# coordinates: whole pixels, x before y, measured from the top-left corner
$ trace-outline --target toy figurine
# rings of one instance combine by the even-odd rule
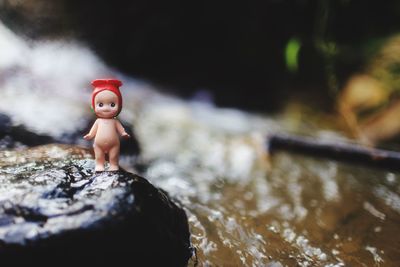
[[[96,164],[95,167],[95,171],[104,171],[105,169],[106,155],[108,155],[110,165],[108,171],[117,171],[119,168],[119,159],[120,145],[119,134],[124,138],[129,138],[130,136],[125,130],[122,125],[116,117],[121,112],[122,106],[122,97],[119,88],[122,84],[121,81],[114,79],[97,79],[91,82],[94,88],[92,95],[92,107],[97,117],[97,119],[93,125],[89,133],[84,136],[84,140],[90,140],[94,138],[94,145],[93,143]]]

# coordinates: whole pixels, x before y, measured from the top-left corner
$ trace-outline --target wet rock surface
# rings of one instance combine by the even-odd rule
[[[0,256],[2,263],[50,265],[59,262],[72,264],[85,262],[96,263],[143,263],[147,266],[185,266],[191,254],[187,219],[184,211],[171,201],[166,193],[156,188],[145,179],[137,175],[125,171],[93,173],[93,161],[90,154],[87,150],[74,146],[49,145],[19,150],[4,150],[0,152]]]

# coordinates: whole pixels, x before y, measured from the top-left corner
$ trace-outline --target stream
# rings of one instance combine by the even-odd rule
[[[263,137],[267,132],[285,128],[282,121],[259,117],[232,110],[226,110],[198,104],[170,104],[164,105],[150,105],[149,110],[143,109],[136,122],[138,136],[141,141],[143,158],[150,163],[144,173],[152,182],[168,191],[184,205],[189,216],[193,243],[197,250],[197,266],[398,266],[400,261],[398,235],[400,216],[400,185],[398,173],[328,160],[281,152],[268,156],[263,149]],[[333,138],[334,134],[321,131],[321,138]],[[196,266],[196,260],[192,260],[192,266]]]
[[[121,164],[126,170],[136,172],[145,177],[153,184],[165,190],[184,208],[188,215],[193,245],[196,249],[196,253],[189,262],[189,266],[373,266],[400,266],[400,178],[398,173],[312,157],[283,152],[267,155],[265,147],[265,139],[268,134],[291,131],[321,138],[343,138],[340,133],[304,123],[289,127],[285,118],[278,115],[252,114],[234,109],[219,108],[210,103],[184,100],[158,92],[158,88],[119,73],[105,65],[88,49],[79,44],[54,42],[29,43],[0,26],[0,46],[11,52],[0,56],[0,112],[10,117],[14,125],[22,125],[34,134],[47,134],[59,140],[85,128],[93,115],[90,110],[90,80],[107,75],[116,76],[123,81],[124,108],[119,119],[132,125],[142,151],[138,156],[129,154],[122,157]],[[78,138],[74,144],[90,147],[90,143]]]

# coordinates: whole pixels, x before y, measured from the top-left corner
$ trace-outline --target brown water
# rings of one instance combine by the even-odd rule
[[[340,164],[330,161],[307,158],[280,153],[272,158],[272,170],[262,179],[257,179],[243,186],[225,184],[216,189],[214,193],[220,196],[219,200],[200,204],[196,198],[192,200],[196,204],[189,207],[192,230],[195,234],[193,241],[199,249],[199,266],[259,266],[272,261],[287,266],[400,266],[400,242],[398,233],[400,226],[400,186],[398,174]]]
[[[168,191],[181,202],[188,212],[192,234],[192,241],[197,250],[197,267],[198,266],[400,266],[400,174],[358,165],[339,163],[334,161],[281,152],[271,155],[269,160],[263,148],[263,133],[278,129],[284,124],[235,111],[217,109],[205,106],[192,106],[177,102],[164,105],[152,105],[139,111],[136,123],[138,136],[143,146],[143,159],[151,163],[145,174],[152,182]],[[321,131],[323,136],[336,136],[334,132]],[[194,257],[189,266],[196,266]]]

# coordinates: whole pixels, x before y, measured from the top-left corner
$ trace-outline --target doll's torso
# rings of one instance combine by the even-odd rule
[[[98,118],[97,121],[98,127],[97,125],[97,130],[96,135],[94,141],[94,146],[97,146],[102,149],[104,153],[108,153],[111,148],[115,146],[120,144],[119,137],[117,130],[117,126],[116,119],[113,118],[109,119],[102,118]]]

